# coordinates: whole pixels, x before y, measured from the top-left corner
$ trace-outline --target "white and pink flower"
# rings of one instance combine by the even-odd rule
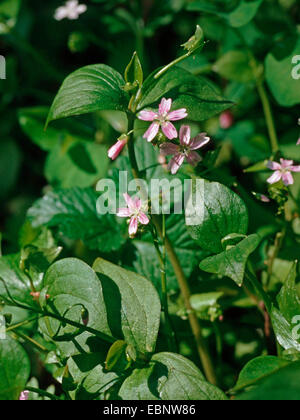
[[[161,153],[165,155],[165,156],[174,155],[169,164],[169,169],[174,176],[183,164],[185,160],[193,166],[197,166],[197,164],[201,161],[201,157],[199,155],[196,151],[206,145],[210,140],[206,133],[202,133],[192,139],[191,136],[191,130],[189,126],[182,126],[180,130],[179,139],[180,137],[180,146],[172,143],[164,143],[161,147]]]
[[[144,135],[144,138],[148,140],[148,142],[152,142],[159,132],[160,128],[166,137],[170,140],[177,138],[178,134],[176,129],[172,122],[182,120],[188,116],[187,110],[184,108],[172,111],[171,112],[172,103],[172,99],[167,99],[163,98],[159,106],[158,112],[144,110],[139,113],[138,117],[140,120],[152,122],[149,128]]]
[[[295,166],[293,160],[290,160],[280,159],[280,163],[271,161],[268,162],[267,167],[272,170],[275,171],[273,175],[267,180],[268,183],[273,184],[277,183],[281,180],[283,181],[284,185],[288,186],[294,184],[294,180],[293,177],[292,172],[300,172],[300,166]]]
[[[113,160],[116,160],[117,158],[123,150],[126,145],[127,145],[128,141],[128,137],[125,138],[121,139],[120,139],[109,149],[108,153],[108,157]]]
[[[65,5],[58,8],[55,13],[54,18],[59,21],[64,19],[67,18],[67,19],[74,20],[78,19],[80,15],[86,12],[87,8],[87,6],[83,4],[79,4],[78,0],[68,0]]]
[[[124,198],[126,202],[127,206],[126,208],[122,208],[118,209],[117,216],[119,217],[126,218],[130,219],[129,226],[129,236],[135,236],[138,230],[139,224],[147,225],[151,222],[148,217],[145,213],[146,209],[142,202],[139,198],[131,198],[128,194],[124,194]]]

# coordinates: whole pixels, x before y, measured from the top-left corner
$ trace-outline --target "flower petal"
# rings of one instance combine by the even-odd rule
[[[68,16],[68,15],[67,11],[65,7],[59,7],[55,12],[54,18],[58,21],[62,20]]]
[[[170,112],[172,105],[172,99],[168,99],[163,98],[159,106],[159,114],[163,116],[164,115],[168,114]]]
[[[116,215],[119,217],[123,218],[127,218],[131,217],[131,212],[129,208],[120,208],[119,210],[118,208]]]
[[[152,142],[157,135],[159,131],[160,125],[158,122],[155,122],[151,124],[149,128],[144,135],[144,138],[147,139],[148,142]]]
[[[187,110],[185,108],[181,108],[183,109],[180,109],[173,111],[168,114],[168,120],[173,121],[178,121],[184,119],[188,116]]]
[[[174,139],[178,137],[178,134],[176,129],[174,125],[171,122],[167,122],[162,125],[162,130],[166,137],[170,140]]]
[[[200,156],[197,152],[193,152],[193,151],[188,154],[187,159],[188,163],[190,163],[193,167],[194,165],[194,167],[198,165],[198,163],[202,160]]]
[[[190,149],[193,150],[197,150],[203,147],[210,142],[210,138],[205,134],[207,133],[201,133],[193,139],[192,140],[190,144]]]
[[[160,146],[161,153],[165,156],[174,155],[178,153],[179,151],[179,146],[172,143],[165,143]]]
[[[286,172],[282,174],[282,178],[283,182],[286,186],[292,185],[294,184],[294,180],[292,174],[290,172]]]
[[[150,221],[146,214],[142,213],[140,213],[138,217],[138,221],[142,224],[144,225],[148,225]]]
[[[138,229],[138,222],[137,217],[132,217],[130,221],[129,228],[129,235],[132,236],[136,234]]]
[[[148,111],[144,110],[146,111],[141,111],[138,116],[139,119],[145,121],[154,121],[157,117],[158,119],[158,114],[152,111]]]
[[[293,162],[295,161],[291,160],[280,159],[281,165],[282,168],[285,169],[289,168],[295,163]]]
[[[276,171],[267,181],[268,183],[273,184],[274,184],[280,181],[282,177],[282,173],[280,171]]]
[[[180,129],[180,133],[179,136],[181,145],[185,146],[189,146],[191,141],[191,131],[190,127],[186,125],[182,125]]]
[[[291,172],[300,172],[300,166],[291,166],[290,168]]]
[[[87,6],[83,4],[82,5],[78,5],[77,10],[78,13],[81,14],[86,12],[87,10]]]
[[[134,199],[132,199],[132,198],[129,194],[125,193],[123,196],[128,206],[131,213],[131,214],[135,212],[136,211],[136,207]]]
[[[271,161],[270,161],[267,163],[267,167],[270,169],[275,171],[276,169],[276,171],[281,170],[281,165],[279,163]]]
[[[184,161],[185,157],[185,155],[180,153],[173,157],[170,162],[168,167],[171,172],[173,175],[177,174],[178,171],[182,165]]]

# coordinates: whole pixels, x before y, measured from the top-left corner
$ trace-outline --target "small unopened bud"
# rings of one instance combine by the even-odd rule
[[[234,118],[233,114],[229,111],[224,111],[220,116],[220,127],[225,130],[230,128],[233,124],[234,122]]]

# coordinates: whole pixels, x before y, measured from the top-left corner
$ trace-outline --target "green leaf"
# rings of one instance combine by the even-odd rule
[[[67,121],[67,120],[56,123],[55,127],[51,126],[47,128],[47,130],[44,129],[45,121],[49,111],[49,107],[32,107],[28,108],[23,108],[19,110],[18,114],[20,126],[25,134],[37,145],[43,150],[50,151],[56,147],[58,143],[64,143],[67,137],[70,143],[71,140],[78,141],[84,141],[82,140],[90,141],[93,139],[94,133],[90,128],[76,121],[72,120],[72,122]]]
[[[267,56],[265,61],[266,79],[270,89],[276,100],[282,106],[290,107],[300,103],[300,84],[298,79],[293,77],[293,68],[296,68],[296,63],[291,62],[295,56],[299,55],[300,45],[300,37],[296,38],[284,38],[283,41],[277,43],[275,49]]]
[[[213,69],[214,71],[223,77],[228,80],[236,81],[242,83],[246,83],[255,80],[255,76],[252,68],[249,61],[249,56],[247,53],[240,50],[235,51],[230,51],[225,54],[214,64]]]
[[[220,305],[218,304],[218,300],[225,294],[222,292],[210,292],[212,293],[207,293],[195,294],[191,296],[190,301],[192,308],[196,311],[197,315],[200,319],[207,320],[214,322],[222,313],[220,309]]]
[[[9,337],[4,340],[0,340],[0,400],[18,400],[21,392],[24,390],[30,374],[30,362],[26,352],[18,342]]]
[[[115,217],[111,215],[102,215],[98,214],[96,209],[97,195],[92,189],[84,189],[74,188],[65,190],[58,190],[54,192],[50,192],[41,199],[37,201],[29,211],[28,216],[34,227],[46,226],[51,227],[59,227],[61,233],[68,238],[76,240],[80,239],[85,243],[87,247],[93,250],[98,250],[105,253],[118,250],[125,243],[126,238],[122,236],[119,225],[115,222]]]
[[[70,188],[75,187],[86,188],[94,185],[100,179],[106,175],[109,162],[106,146],[84,141],[73,141],[68,135],[63,142],[59,142],[51,151],[47,158],[45,168],[45,176],[50,184],[57,188]]]
[[[299,380],[300,372],[300,362],[294,362],[287,366],[280,369],[262,381],[258,386],[236,398],[237,400],[268,401],[300,401],[300,384]]]
[[[0,277],[5,281],[6,289],[2,281],[0,281],[0,295],[7,298],[8,296],[6,288],[7,288],[12,297],[16,299],[20,302],[30,305],[32,304],[32,298],[30,295],[31,290],[30,286],[30,282],[28,278],[20,268],[20,254],[10,255],[4,256],[0,258]],[[41,280],[38,278],[38,282],[34,282],[35,287],[39,289]]]
[[[122,326],[122,330],[126,343],[135,347],[140,353],[152,353],[155,348],[160,322],[160,315],[161,309],[160,300],[154,286],[142,276],[124,269],[99,258],[94,262],[94,269],[97,273],[104,289],[107,284],[106,297],[106,302],[110,304],[108,305],[110,326],[120,330],[120,323]]]
[[[172,243],[175,251],[181,263],[182,268],[188,279],[190,277],[199,260],[203,254],[196,244],[189,235],[185,227],[184,220],[181,215],[171,215],[167,217],[166,226],[168,236]],[[151,235],[149,234],[143,236],[142,240],[134,240],[133,244],[137,250],[136,254],[137,258],[134,264],[135,269],[142,275],[151,280],[159,292],[161,292],[161,276],[160,265]],[[178,291],[179,287],[178,282],[171,263],[167,259],[166,270],[168,291]]]
[[[247,24],[254,18],[257,13],[260,6],[263,0],[240,0],[234,9],[230,7],[230,3],[226,11],[226,2],[224,7],[222,3],[220,6],[212,4],[212,1],[202,0],[196,0],[188,4],[187,10],[192,11],[202,11],[215,14],[225,19],[230,26],[235,27],[241,27]],[[226,12],[223,12],[225,8]]]
[[[233,233],[245,235],[248,229],[248,214],[247,209],[242,199],[228,188],[223,185],[216,182],[212,182],[202,179],[194,179],[192,189],[186,211],[186,223],[188,230],[191,235],[203,249],[215,253],[223,252],[222,239]]]
[[[298,327],[287,320],[281,312],[277,308],[273,307],[272,309],[271,316],[272,323],[277,340],[282,347],[286,350],[296,349],[300,353],[300,342],[299,327]],[[298,326],[299,324],[299,318],[298,320]]]
[[[98,365],[85,377],[80,385],[76,391],[76,400],[81,400],[85,401],[92,400],[99,400],[101,395],[102,395],[114,385],[118,379],[118,375],[113,372],[106,372],[102,366],[103,365]]]
[[[113,69],[105,65],[99,64],[84,67],[76,71],[66,78],[61,87],[53,103],[48,116],[47,125],[52,121],[62,118],[89,113],[102,110],[111,110],[126,111],[128,103],[128,97],[123,88],[125,81],[119,73]]]
[[[15,26],[21,5],[21,0],[2,0],[1,4],[0,5],[0,34],[5,34],[9,32]]]
[[[205,378],[195,365],[187,359],[179,355],[171,353],[158,353],[152,357],[149,367],[134,370],[130,377],[125,380],[119,392],[120,397],[124,400],[182,400],[186,401],[191,400],[226,400],[226,397],[221,390],[205,381]]]
[[[283,315],[289,322],[293,321],[294,317],[299,316],[299,323],[300,321],[300,299],[296,288],[297,268],[297,262],[295,262],[292,267],[286,280],[278,296],[278,301],[280,310]]]
[[[157,107],[160,100],[163,96],[174,99],[173,109],[186,108],[188,112],[188,119],[196,121],[203,121],[222,112],[232,106],[231,102],[226,100],[217,92],[212,83],[201,77],[197,77],[185,70],[179,67],[173,67],[157,80],[153,78],[157,72],[155,72],[147,78],[143,86],[142,93],[142,100],[139,106],[139,110],[150,107]]]
[[[129,368],[130,364],[131,364],[130,361],[127,356],[127,344],[126,342],[122,340],[117,340],[111,347],[107,355],[105,363],[105,367],[107,371],[113,371],[117,372],[120,371],[120,372],[124,371]]]
[[[61,354],[66,358],[84,351],[89,353],[98,351],[98,347],[101,343],[101,334],[104,340],[111,341],[115,341],[109,325],[108,316],[102,285],[93,269],[83,262],[73,258],[67,258],[54,263],[47,272],[44,278],[43,284],[46,292],[51,297],[47,301],[47,310],[52,313],[81,325],[83,328],[78,328],[50,317],[41,320],[40,324],[43,332],[52,339],[58,342]],[[85,331],[82,316],[83,311],[88,314],[88,327],[92,328],[100,333],[100,340],[90,333]]]
[[[136,82],[140,88],[141,87],[143,83],[143,71],[141,63],[139,58],[136,52],[135,52],[128,66],[125,71],[125,79],[126,83],[132,84],[133,86]]]
[[[277,371],[283,367],[289,364],[289,362],[274,356],[264,356],[253,359],[249,362],[243,369],[240,374],[239,378],[236,385],[231,392],[236,392],[243,389],[248,388],[255,385],[258,385],[261,380]]]
[[[217,255],[207,258],[200,263],[200,268],[204,271],[211,273],[217,274],[221,276],[229,277],[239,285],[237,286],[242,286],[244,278],[246,265],[248,259],[251,254],[255,251],[259,244],[261,240],[259,236],[254,234],[255,235],[251,235],[242,241],[237,245]]]

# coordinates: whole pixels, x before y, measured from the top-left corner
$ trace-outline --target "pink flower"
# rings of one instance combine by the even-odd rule
[[[117,213],[118,217],[126,218],[130,218],[129,229],[129,235],[134,236],[137,232],[139,223],[143,225],[147,225],[150,221],[146,214],[144,213],[145,209],[143,208],[142,201],[138,198],[132,199],[128,194],[124,194],[124,198],[127,204],[127,208],[120,208]]]
[[[210,138],[206,136],[206,133],[202,133],[195,137],[196,138],[191,139],[191,130],[189,126],[182,126],[179,133],[180,141],[180,145],[176,145],[172,143],[166,143],[161,146],[161,152],[166,156],[170,155],[174,155],[169,164],[169,169],[173,175],[176,174],[184,162],[185,158],[192,166],[197,166],[201,159],[200,155],[195,151],[206,145],[210,140]]]
[[[117,159],[117,158],[120,154],[128,142],[128,137],[121,139],[118,140],[116,144],[115,144],[109,149],[108,153],[108,157],[113,160]]]
[[[168,99],[163,98],[159,106],[158,112],[148,111],[141,111],[138,117],[140,120],[153,122],[143,137],[149,141],[147,142],[152,142],[157,135],[160,128],[161,128],[165,136],[170,140],[178,137],[177,131],[175,127],[170,121],[178,121],[183,119],[187,117],[187,110],[184,108],[176,110],[171,112],[172,103],[172,99]]]
[[[274,184],[282,180],[283,182],[286,186],[294,184],[294,180],[292,175],[291,172],[300,172],[300,166],[294,166],[294,162],[291,160],[280,159],[280,163],[269,161],[267,165],[268,168],[276,172],[267,180],[268,183],[273,184]]]
[[[228,111],[224,111],[220,116],[220,125],[222,129],[228,129],[232,126],[234,122],[234,118],[232,112]]]
[[[19,399],[21,401],[27,401],[29,398],[29,391],[25,390],[21,392]]]

